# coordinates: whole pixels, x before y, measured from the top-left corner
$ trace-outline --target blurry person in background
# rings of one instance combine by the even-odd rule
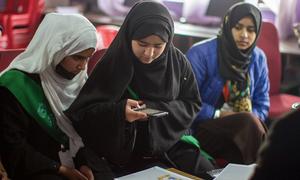
[[[142,0],[105,0],[97,0],[98,4],[98,8],[105,13],[105,14],[114,17],[112,16],[119,17],[125,17],[131,8],[135,3],[139,1],[144,1]],[[152,1],[161,2],[161,0],[149,0]]]
[[[279,119],[274,123],[270,129],[267,139],[262,146],[259,154],[256,168],[252,176],[251,180],[279,180],[300,179],[300,168],[299,164],[300,160],[300,122],[300,114],[299,103],[297,109],[295,109],[291,112],[283,117]]]

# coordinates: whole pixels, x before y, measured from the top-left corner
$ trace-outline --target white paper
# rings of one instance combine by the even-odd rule
[[[114,179],[117,180],[167,180],[172,179],[189,180],[193,180],[189,178],[167,170],[156,166],[142,171],[141,171],[121,177]]]
[[[227,165],[215,179],[216,180],[248,180],[251,176],[254,171],[256,164],[247,165],[237,164],[233,164],[231,163]]]

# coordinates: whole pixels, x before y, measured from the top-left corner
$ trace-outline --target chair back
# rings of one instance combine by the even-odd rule
[[[119,28],[118,26],[112,25],[101,25],[96,27],[98,33],[100,37],[99,38],[99,45],[98,49],[107,49],[111,43],[114,39],[118,32]]]
[[[2,24],[4,28],[3,37],[0,38],[0,48],[5,48],[9,49],[13,48],[25,48],[28,44],[33,36],[40,22],[41,22],[45,5],[45,0],[8,0],[4,11],[0,13],[0,24]]]
[[[257,46],[261,48],[264,52],[266,56],[269,71],[270,87],[270,95],[276,94],[280,93],[280,89],[282,70],[281,57],[279,47],[279,38],[277,30],[275,26],[270,22],[263,22],[262,25],[261,32],[257,41]]]
[[[8,67],[8,66],[16,56],[23,52],[26,49],[1,49],[0,52],[0,72],[4,70],[4,69]]]
[[[87,72],[88,74],[92,74],[91,73],[95,66],[101,59],[105,53],[107,49],[99,49],[101,50],[97,50],[90,59],[88,63]]]

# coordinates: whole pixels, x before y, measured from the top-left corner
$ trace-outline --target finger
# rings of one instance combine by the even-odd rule
[[[139,106],[143,104],[139,102],[141,101],[131,100],[133,99],[128,99],[127,101],[127,105],[129,105],[131,107],[139,107],[137,108],[141,107]]]
[[[135,117],[138,119],[143,119],[147,118],[147,114],[143,112],[135,112]]]
[[[127,116],[126,114],[127,120],[129,122],[133,122],[139,119],[142,119],[147,118],[147,114],[143,112],[131,111],[132,112],[128,112]]]
[[[78,180],[88,180],[88,178],[79,171],[77,170],[75,170],[76,178],[77,176]]]
[[[80,168],[80,172],[88,178],[88,180],[94,180],[94,177],[92,171],[89,169],[84,168]]]
[[[141,100],[138,100],[139,105],[143,105],[145,103]]]

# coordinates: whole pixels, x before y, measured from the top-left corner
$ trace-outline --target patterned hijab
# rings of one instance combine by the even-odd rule
[[[220,73],[222,77],[226,80],[230,80],[237,81],[241,89],[245,89],[246,85],[246,80],[248,69],[250,62],[251,54],[256,45],[257,38],[260,31],[261,23],[261,14],[258,8],[251,4],[247,3],[238,3],[231,7],[225,16],[223,22],[221,30],[218,36],[218,54]],[[243,18],[248,16],[252,17],[255,27],[256,34],[256,38],[254,42],[247,50],[243,51],[239,50],[235,42],[231,31],[234,26]]]

